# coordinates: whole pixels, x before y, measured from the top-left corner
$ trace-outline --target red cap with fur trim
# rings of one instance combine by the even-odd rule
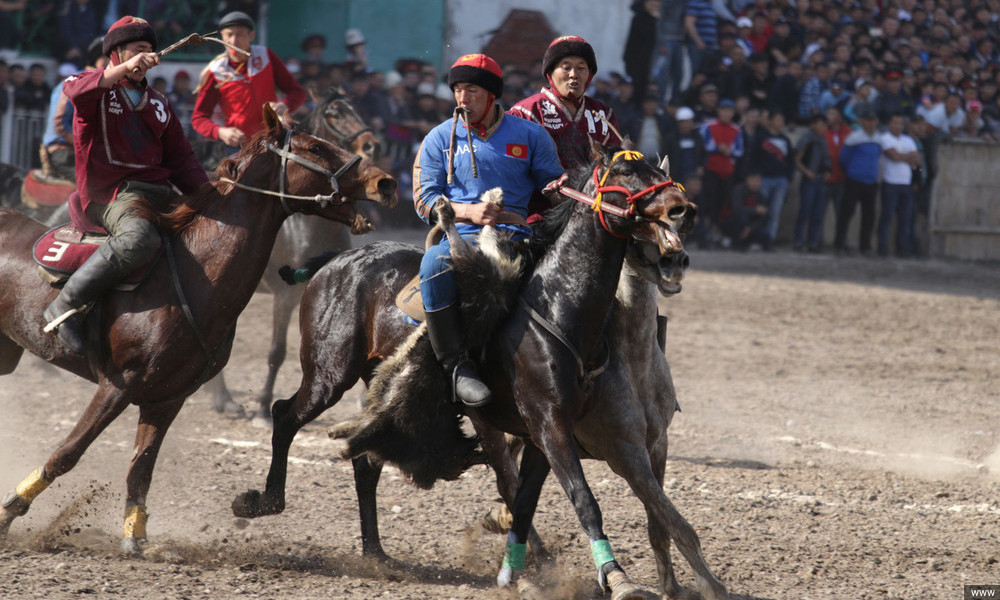
[[[150,24],[142,18],[131,16],[125,16],[113,23],[104,37],[102,49],[104,55],[110,55],[111,51],[117,47],[136,41],[148,41],[151,45],[154,52],[157,47],[157,41],[155,33]]]
[[[583,58],[588,64],[591,79],[598,71],[595,54],[591,45],[580,36],[563,36],[553,40],[547,49],[542,59],[543,73],[548,76],[556,67],[560,60],[568,56],[577,56]]]
[[[470,83],[480,86],[497,98],[502,96],[503,86],[502,71],[494,60],[483,54],[469,54],[461,57],[453,64],[448,75],[448,84],[452,91],[457,83]]]

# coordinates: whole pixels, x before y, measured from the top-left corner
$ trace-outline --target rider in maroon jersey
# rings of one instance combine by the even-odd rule
[[[586,90],[597,71],[595,54],[590,44],[579,36],[563,36],[554,40],[543,55],[542,67],[550,86],[514,105],[507,113],[534,121],[544,126],[555,141],[561,163],[567,172],[590,163],[590,139],[603,146],[622,144],[617,132],[618,124],[612,109],[604,103],[585,95]]]
[[[50,323],[95,300],[132,271],[155,257],[160,243],[159,234],[147,215],[151,210],[166,210],[174,194],[172,186],[189,195],[208,181],[167,98],[147,85],[145,72],[159,63],[154,32],[149,23],[141,18],[127,16],[112,24],[104,38],[103,53],[111,58],[109,67],[70,76],[65,80],[63,91],[74,106],[74,143],[78,191],[69,200],[71,218],[78,228],[88,231],[107,231],[111,236],[69,279],[61,292],[43,313]],[[76,311],[58,326],[58,337],[73,353],[86,354],[82,314]]]

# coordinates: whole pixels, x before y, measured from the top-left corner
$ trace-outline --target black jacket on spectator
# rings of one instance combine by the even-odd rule
[[[704,141],[697,127],[685,135],[675,130],[668,138],[666,154],[670,159],[670,176],[676,181],[683,183],[692,177],[697,177],[700,169],[704,167],[706,156]]]
[[[882,91],[873,102],[873,106],[880,123],[886,124],[891,116],[895,114],[901,114],[909,118],[914,114],[916,104],[913,99],[901,89],[898,94],[892,94],[887,90]]]
[[[14,104],[17,108],[30,110],[45,111],[47,110],[51,93],[51,89],[47,84],[35,85],[29,80],[25,82],[22,86],[16,87],[14,91]]]
[[[634,13],[627,38],[623,57],[626,74],[632,78],[634,86],[633,103],[638,105],[645,96],[647,92],[654,48],[656,43],[657,27],[657,20],[645,10],[643,0],[635,1],[631,8]]]
[[[746,95],[750,101],[750,106],[758,109],[765,110],[768,108],[768,99],[776,80],[773,74],[769,74],[761,80],[751,73],[750,77],[745,82],[745,87],[741,95]],[[796,92],[796,101],[799,95]]]
[[[787,123],[791,124],[798,122],[798,109],[800,94],[800,87],[798,82],[793,75],[787,74],[779,77],[775,80],[768,96],[767,105],[767,110],[777,110],[783,114]]]

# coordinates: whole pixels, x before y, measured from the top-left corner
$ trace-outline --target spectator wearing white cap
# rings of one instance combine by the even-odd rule
[[[674,179],[687,187],[690,180],[700,178],[703,174],[706,155],[704,141],[695,127],[695,113],[690,107],[682,106],[674,113],[675,129],[668,137],[666,155],[670,157],[671,175]]]
[[[345,31],[345,48],[348,55],[345,59],[345,63],[351,70],[360,69],[367,69],[369,65],[366,47],[366,39],[360,29],[352,28]]]

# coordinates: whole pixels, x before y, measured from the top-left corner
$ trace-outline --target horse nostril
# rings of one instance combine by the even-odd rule
[[[396,195],[397,183],[395,179],[387,177],[379,180],[377,186],[379,193],[386,198],[391,198],[391,205],[394,206],[397,200]]]
[[[673,221],[677,221],[684,218],[687,213],[687,207],[683,206],[675,206],[668,211],[668,217]]]

